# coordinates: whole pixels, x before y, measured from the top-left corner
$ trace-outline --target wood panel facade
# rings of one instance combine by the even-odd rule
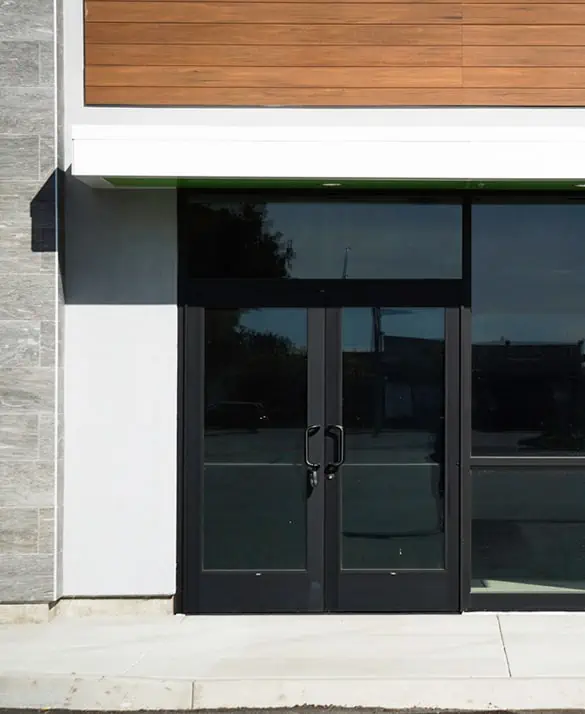
[[[585,106],[585,0],[547,2],[499,0],[449,2],[434,0],[85,0],[85,96],[88,105],[186,106]]]

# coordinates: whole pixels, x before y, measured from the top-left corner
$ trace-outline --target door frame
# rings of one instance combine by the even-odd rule
[[[387,291],[381,285],[377,300],[382,306],[413,307],[415,294],[426,293],[419,306],[445,308],[445,415],[446,433],[444,475],[447,486],[445,525],[445,569],[438,571],[397,571],[397,575],[407,586],[396,589],[386,587],[390,573],[357,571],[340,574],[334,544],[339,543],[338,481],[325,483],[321,472],[321,484],[307,501],[307,562],[305,571],[264,571],[260,579],[252,571],[204,571],[202,565],[202,494],[204,467],[204,325],[206,308],[216,308],[215,300],[207,307],[183,305],[182,310],[180,378],[182,408],[179,445],[182,482],[179,503],[182,565],[179,570],[181,599],[178,604],[182,612],[356,612],[459,612],[460,456],[460,307],[440,305],[450,293],[436,293],[432,301],[426,289],[413,294],[413,286],[401,286],[399,300],[398,285]],[[330,369],[332,353],[325,340],[335,340],[335,330],[328,322],[343,309],[302,304],[307,310],[308,347],[307,399],[307,422],[326,425],[340,395],[339,387],[330,380],[339,380],[341,352],[336,356],[339,364]],[[356,307],[355,293],[351,281],[344,281],[343,288],[346,294],[343,307]],[[243,305],[240,300],[237,307],[275,307],[265,292],[262,300]],[[311,455],[323,465],[327,460],[325,440],[318,438],[319,453]],[[365,586],[372,594],[365,600],[361,594]],[[427,590],[435,591],[435,597],[428,598]],[[288,594],[279,599],[277,593]],[[340,286],[334,286],[338,296]],[[306,591],[310,593],[307,606]],[[220,585],[225,578],[226,588]]]
[[[371,199],[378,202],[386,197],[391,200],[445,202],[456,202],[462,206],[462,276],[456,279],[392,279],[388,280],[342,279],[195,279],[189,277],[183,257],[188,234],[184,234],[180,219],[180,209],[184,191],[177,190],[178,218],[178,427],[177,452],[178,478],[177,493],[177,591],[174,611],[184,613],[201,613],[198,563],[192,554],[201,552],[201,518],[193,525],[193,513],[200,513],[200,485],[202,481],[203,443],[203,397],[197,413],[189,413],[184,394],[193,382],[198,380],[200,387],[204,373],[204,342],[201,338],[205,308],[254,307],[304,307],[308,308],[347,307],[370,307],[378,302],[383,294],[385,306],[440,307],[462,311],[470,306],[470,259],[471,203],[459,192],[370,192]],[[362,191],[337,193],[320,191],[281,192],[277,191],[254,191],[256,200],[260,194],[264,199],[274,196],[281,200],[302,202],[368,200],[368,195]],[[459,611],[467,594],[465,558],[459,556],[459,566],[453,573],[459,593]],[[206,201],[236,195],[244,200],[250,196],[239,191],[223,192],[201,190],[201,198]],[[459,520],[459,527],[453,538],[465,532],[464,504],[459,500],[459,507],[451,511]],[[462,490],[464,455],[460,447],[457,464],[461,466],[457,486],[458,495]],[[330,582],[331,572],[325,571],[333,560],[329,557],[323,564],[323,582]],[[457,410],[465,406],[463,390],[457,389]],[[188,329],[192,318],[197,311],[198,330]],[[193,366],[187,369],[187,353],[193,355]],[[462,334],[459,330],[459,343],[462,350]],[[347,300],[348,287],[351,291],[351,300]],[[461,445],[461,419],[458,434]],[[324,593],[324,602],[332,594]],[[404,295],[409,295],[406,306]],[[461,367],[459,355],[456,362]]]

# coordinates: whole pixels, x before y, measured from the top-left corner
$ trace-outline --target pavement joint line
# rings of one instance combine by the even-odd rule
[[[495,617],[498,625],[499,632],[505,658],[508,675],[512,679],[512,675],[511,668],[509,658],[503,633],[500,614]]]

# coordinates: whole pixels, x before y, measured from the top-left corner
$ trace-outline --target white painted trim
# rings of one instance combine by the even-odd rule
[[[82,177],[284,178],[477,180],[585,180],[585,128],[540,126],[286,126],[207,126],[79,125],[73,127],[73,174]]]

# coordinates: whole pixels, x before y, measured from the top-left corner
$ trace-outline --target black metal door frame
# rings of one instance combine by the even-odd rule
[[[263,284],[229,285],[215,285],[205,294],[200,282],[194,288],[197,296],[182,307],[182,438],[180,442],[180,461],[184,475],[180,496],[182,566],[180,570],[181,611],[188,613],[250,612],[392,611],[457,611],[459,607],[459,330],[460,281],[376,281],[377,285],[362,281],[312,281],[321,285],[306,285],[307,281],[288,281],[276,291]],[[446,476],[448,487],[446,566],[445,572],[404,572],[400,578],[400,587],[381,585],[396,577],[385,574],[349,573],[339,576],[336,551],[339,528],[336,483],[324,479],[323,468],[330,443],[322,433],[311,440],[311,459],[321,464],[318,485],[307,498],[307,567],[305,571],[268,571],[264,572],[204,571],[202,567],[202,521],[204,410],[204,307],[306,307],[308,311],[308,403],[307,424],[325,425],[339,421],[332,418],[341,403],[339,385],[334,386],[331,380],[339,380],[341,357],[339,335],[335,328],[342,307],[446,307],[446,394],[448,430]]]
[[[316,368],[317,363],[325,364],[325,335],[331,335],[332,327],[324,328],[319,339],[315,332],[319,321],[331,320],[332,314],[326,308],[386,306],[391,307],[442,307],[448,309],[450,330],[454,329],[455,313],[470,303],[469,251],[470,211],[464,192],[399,193],[406,200],[461,201],[463,209],[462,277],[458,279],[395,279],[391,280],[337,279],[241,279],[191,278],[185,258],[191,230],[181,222],[181,208],[185,193],[178,190],[179,277],[178,286],[179,325],[178,426],[178,555],[176,611],[186,613],[215,612],[317,611],[339,609],[338,575],[335,557],[331,553],[331,531],[336,528],[336,489],[318,489],[307,511],[307,538],[321,547],[308,554],[306,576],[300,590],[295,586],[283,593],[280,573],[267,573],[264,577],[231,571],[208,578],[201,569],[204,412],[204,312],[206,308],[261,307],[304,307],[313,312],[310,324],[313,355],[322,354],[309,367],[310,394],[325,394],[325,380],[332,378],[330,370]],[[457,382],[457,392],[448,394],[449,412],[459,408],[460,381],[458,347],[451,336],[446,357],[448,389]],[[460,434],[450,428],[449,469],[451,488],[448,518],[459,519],[459,480],[454,471],[456,442]],[[465,578],[469,576],[462,562],[460,571],[453,567],[456,548],[458,562],[459,531],[450,526],[448,535],[449,569],[460,595],[466,592]],[[308,191],[296,194],[286,191],[277,194],[287,200],[350,200],[351,195]],[[309,400],[309,417],[315,416],[315,423],[325,423],[325,396]],[[317,438],[313,457],[325,461],[325,442]],[[371,195],[376,200],[384,200],[388,191]],[[202,200],[208,200],[218,192],[202,192]],[[361,611],[378,609],[373,602]],[[388,602],[379,610],[390,612]],[[364,581],[368,588],[377,584]],[[240,198],[241,191],[233,191]]]
[[[341,507],[340,502],[344,466],[331,480],[325,481],[326,491],[326,609],[330,611],[349,612],[460,612],[460,606],[460,455],[460,309],[455,307],[445,309],[445,365],[444,380],[445,402],[445,453],[442,467],[445,486],[445,562],[442,570],[342,571],[340,564]],[[327,310],[326,371],[326,424],[342,424],[342,359],[341,308]],[[335,458],[333,441],[326,440],[326,462],[331,463]],[[407,291],[395,307],[409,307],[410,296]],[[391,306],[383,300],[378,305]]]

